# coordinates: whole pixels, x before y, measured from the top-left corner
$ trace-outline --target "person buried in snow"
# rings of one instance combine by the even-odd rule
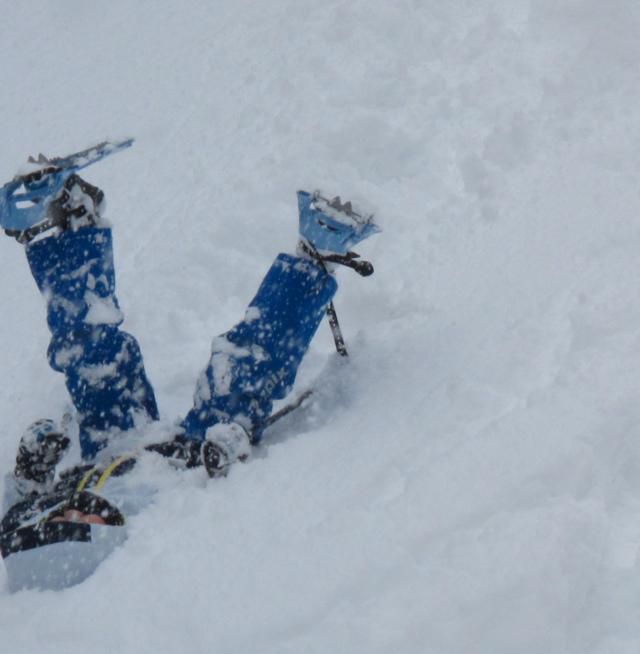
[[[299,238],[295,254],[282,253],[276,256],[240,322],[214,340],[208,363],[197,379],[192,409],[181,419],[174,439],[147,448],[185,461],[187,466],[204,465],[211,477],[223,476],[235,461],[246,459],[268,425],[274,400],[284,398],[292,387],[304,355],[338,288],[333,269],[341,263],[366,276],[374,269],[349,249],[379,230],[371,216],[363,216],[338,198],[327,200],[318,193],[298,192]],[[63,375],[75,411],[82,457],[85,462],[95,461],[124,434],[160,418],[156,400],[136,338],[122,329],[123,315],[116,296],[112,231],[103,218],[104,193],[73,172],[53,184],[43,184],[43,177],[63,174],[45,164],[22,180],[32,202],[41,207],[42,215],[23,229],[4,229],[24,245],[30,270],[46,302],[47,321],[51,336],[47,354],[50,366]],[[14,474],[17,491],[22,495],[46,493],[53,483],[56,467],[71,443],[63,427],[48,419],[35,421],[21,437]],[[20,212],[17,203],[3,203],[4,212]],[[335,322],[336,345],[341,353],[346,353]],[[52,185],[58,191],[50,197]]]
[[[299,238],[295,254],[278,254],[239,323],[214,339],[209,360],[197,379],[193,404],[166,441],[147,445],[145,425],[159,419],[158,407],[136,338],[122,329],[123,315],[116,296],[112,231],[104,217],[104,193],[77,175],[79,170],[132,144],[132,139],[116,143],[105,142],[69,157],[33,160],[31,168],[0,188],[0,227],[24,246],[30,270],[46,302],[46,316],[51,337],[47,352],[50,366],[63,375],[74,409],[73,422],[42,419],[33,423],[20,438],[15,466],[6,478],[3,515],[0,525],[0,547],[10,591],[26,588],[61,589],[85,580],[116,546],[125,541],[129,518],[145,508],[151,496],[136,472],[141,453],[152,450],[184,468],[203,466],[211,477],[224,476],[234,462],[245,460],[273,421],[300,403],[301,399],[273,414],[273,401],[284,398],[293,386],[299,366],[326,312],[339,354],[346,354],[332,301],[338,287],[333,270],[338,265],[349,266],[365,277],[374,269],[349,249],[379,230],[371,218],[354,211],[350,203],[298,191]],[[58,471],[71,442],[71,433],[78,433],[82,462]]]

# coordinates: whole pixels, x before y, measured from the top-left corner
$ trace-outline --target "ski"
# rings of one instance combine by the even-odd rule
[[[134,138],[130,138],[120,141],[104,141],[96,145],[63,157],[56,157],[48,158],[41,153],[36,160],[34,157],[29,157],[28,165],[35,165],[37,170],[42,168],[53,167],[59,170],[80,170],[110,155],[118,152],[131,146],[134,142]],[[27,170],[24,174],[28,175],[30,174]]]
[[[31,157],[22,171],[0,189],[0,227],[6,230],[21,231],[31,228],[45,218],[49,204],[60,192],[68,178],[77,172],[101,160],[106,157],[130,147],[135,140],[130,138],[119,141],[106,141],[66,156],[49,158],[41,153],[37,158]]]

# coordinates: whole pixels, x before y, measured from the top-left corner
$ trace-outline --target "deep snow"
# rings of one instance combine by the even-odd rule
[[[152,1],[96,3],[32,0],[2,4],[0,180],[8,180],[30,153],[65,154],[107,137],[136,136],[135,148],[88,169],[86,177],[106,190],[115,235],[120,299],[130,330],[139,337],[167,426],[188,409],[197,374],[206,362],[211,338],[237,321],[275,254],[296,244],[295,190],[318,188],[363,202],[375,210],[385,232],[358,248],[377,268],[369,280],[341,270],[337,306],[352,355],[346,367],[336,362],[328,328],[323,325],[300,375],[298,390],[314,383],[321,391],[314,404],[274,429],[269,444],[222,482],[209,482],[201,472],[167,472],[155,505],[131,522],[129,540],[84,584],[59,593],[8,593],[0,571],[0,643],[6,652],[233,652],[634,654],[640,650],[639,610],[640,476],[638,361],[640,352],[639,173],[640,8],[635,0],[370,0]],[[47,368],[44,310],[17,243],[0,239],[2,263],[0,357],[4,380],[0,409],[0,470],[10,469],[21,430],[35,417],[61,415],[67,402],[62,380]]]

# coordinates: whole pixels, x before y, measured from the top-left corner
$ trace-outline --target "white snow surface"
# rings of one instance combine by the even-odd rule
[[[0,649],[25,654],[173,653],[634,654],[640,651],[640,223],[640,38],[640,6],[636,0],[220,0],[216,2],[29,0],[3,3],[0,78],[0,179],[9,180],[29,154],[63,155],[110,137],[136,136],[135,147],[86,170],[86,178],[106,191],[114,233],[119,297],[128,329],[139,338],[167,428],[189,408],[198,374],[208,359],[211,339],[238,321],[276,253],[296,247],[296,189],[321,190],[374,210],[384,232],[357,248],[377,266],[371,279],[341,269],[336,303],[352,357],[338,365],[327,325],[321,326],[295,388],[318,387],[317,399],[273,428],[254,457],[223,480],[208,481],[203,471],[169,471],[151,507],[130,521],[129,538],[85,583],[61,592],[8,592],[0,570]],[[47,368],[45,309],[17,243],[1,239],[0,334],[0,470],[11,469],[20,432],[36,417],[59,417],[68,405],[63,379]]]

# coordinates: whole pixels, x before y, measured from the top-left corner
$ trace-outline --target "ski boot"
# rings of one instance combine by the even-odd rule
[[[21,495],[39,495],[49,491],[53,483],[56,467],[69,447],[71,441],[58,427],[54,421],[47,419],[41,419],[30,425],[20,439],[14,472],[14,477],[17,491]]]
[[[251,450],[251,443],[246,430],[237,423],[232,422],[228,423],[219,423],[209,428],[202,446],[201,452],[202,462],[209,476],[214,478],[227,476],[230,466],[236,461],[244,461],[249,457]]]

